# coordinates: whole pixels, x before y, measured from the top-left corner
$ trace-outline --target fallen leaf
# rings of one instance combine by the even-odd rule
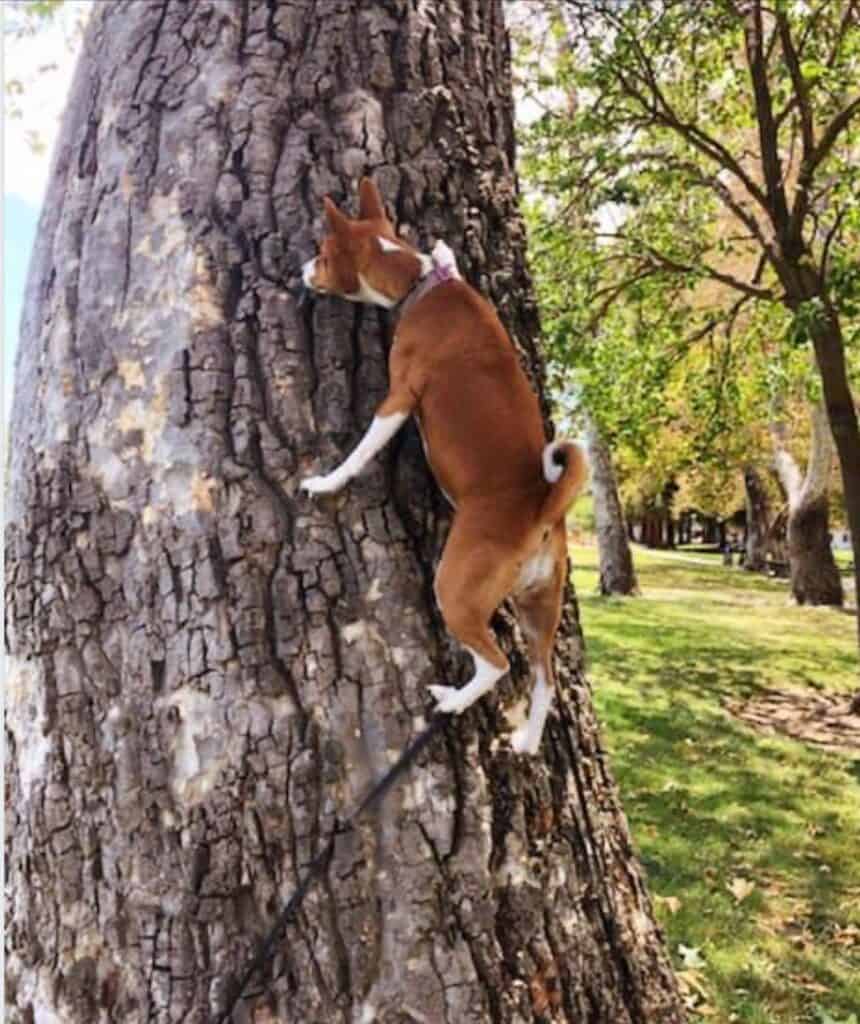
[[[755,888],[755,883],[736,875],[727,885],[728,890],[732,893],[738,903],[742,902],[745,899],[752,893]]]
[[[838,945],[851,946],[860,944],[860,929],[853,925],[849,925],[844,927],[838,927],[831,940]]]
[[[700,978],[699,972],[691,970],[682,970],[676,972],[676,977],[682,991],[685,995],[690,995],[694,994],[698,997],[705,999],[708,997],[708,993],[703,983]],[[692,1002],[698,1002],[698,998]]]
[[[669,913],[673,915],[680,909],[681,901],[678,897],[672,896],[662,897],[664,896],[655,895],[654,899],[657,904],[666,908]]]
[[[793,983],[804,990],[818,994],[829,994],[831,991],[830,987],[822,984],[813,980],[807,976],[790,975],[789,978]]]

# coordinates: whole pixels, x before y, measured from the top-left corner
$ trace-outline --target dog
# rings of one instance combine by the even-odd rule
[[[375,184],[366,177],[360,181],[358,219],[347,217],[327,196],[323,202],[329,230],[315,257],[302,265],[303,283],[313,292],[390,309],[397,317],[389,359],[389,389],[362,441],[338,468],[304,480],[300,488],[312,495],[335,493],[357,475],[412,415],[416,421],[432,473],[455,512],[433,587],[446,627],[474,658],[474,675],[464,687],[430,686],[439,713],[460,714],[491,689],[510,667],[490,628],[491,615],[510,596],[528,644],[534,679],[528,718],[510,736],[514,752],[537,754],[554,693],[552,650],[560,618],[567,563],[565,515],[585,481],[588,466],[582,448],[568,441],[546,442],[539,403],[520,365],[513,345],[491,304],[460,278],[451,249],[438,242],[431,255],[421,253],[397,236]]]

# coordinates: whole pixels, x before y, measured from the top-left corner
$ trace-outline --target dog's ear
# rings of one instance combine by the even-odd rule
[[[377,187],[369,177],[362,177],[359,186],[359,217],[363,220],[379,220],[388,221],[383,202]]]
[[[332,232],[336,237],[342,237],[349,233],[349,219],[342,213],[328,196],[325,196],[323,200],[325,212]]]

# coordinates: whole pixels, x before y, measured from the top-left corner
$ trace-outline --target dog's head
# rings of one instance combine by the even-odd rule
[[[321,243],[318,255],[303,265],[303,280],[306,287],[320,293],[337,295],[351,301],[376,304],[389,308],[395,305],[433,264],[431,258],[421,254],[397,236],[393,226],[386,214],[379,191],[369,178],[362,178],[359,187],[359,214],[357,219],[352,219],[341,212],[328,196],[323,200],[329,231]]]

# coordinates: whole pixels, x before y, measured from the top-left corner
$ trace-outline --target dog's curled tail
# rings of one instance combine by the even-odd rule
[[[584,450],[577,444],[562,439],[548,444],[543,449],[542,460],[544,479],[552,485],[541,509],[540,518],[543,523],[553,526],[563,518],[585,482],[588,472],[588,463]]]

